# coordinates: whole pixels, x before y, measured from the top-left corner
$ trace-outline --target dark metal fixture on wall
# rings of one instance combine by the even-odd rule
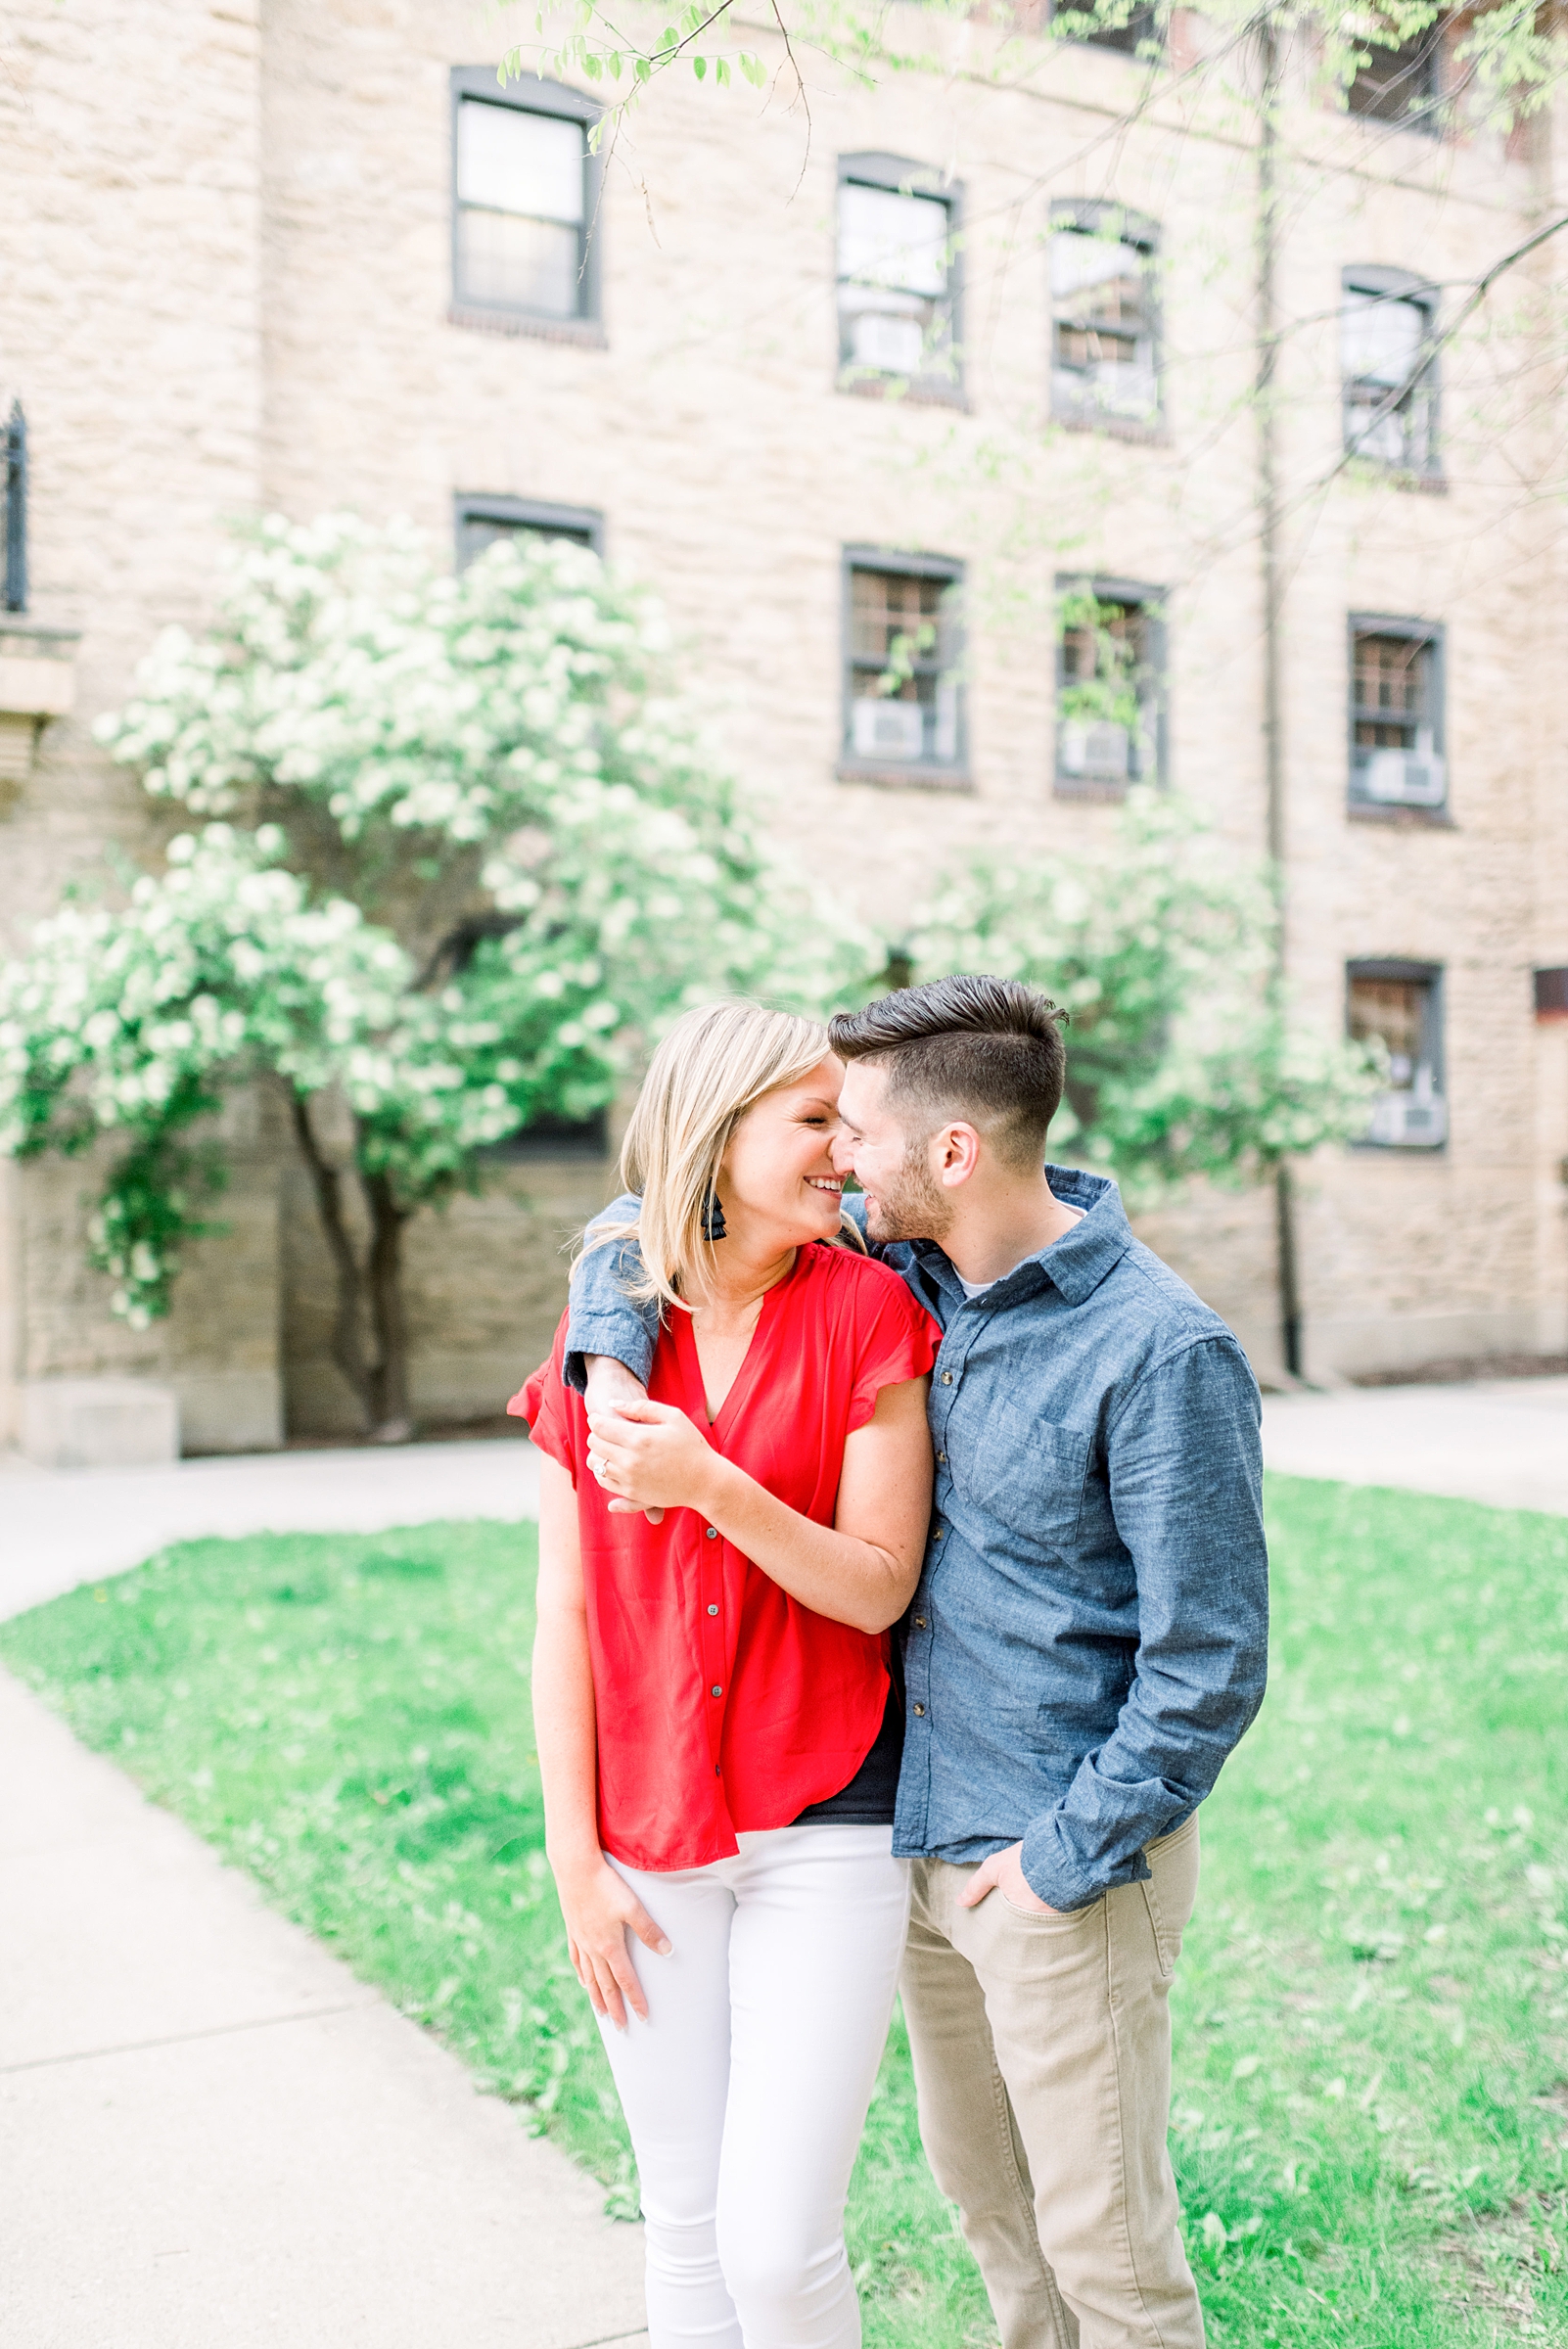
[[[5,580],[4,607],[7,612],[21,614],[27,610],[27,470],[26,424],[20,398],[15,399],[5,431]]]

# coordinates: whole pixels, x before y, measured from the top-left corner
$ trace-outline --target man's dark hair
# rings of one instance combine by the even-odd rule
[[[829,1023],[830,1047],[842,1059],[886,1067],[890,1101],[927,1116],[927,1134],[945,1117],[959,1115],[982,1129],[1004,1163],[1040,1166],[1047,1129],[1061,1099],[1066,1065],[1062,1026],[1068,1016],[1040,991],[1020,982],[984,975],[958,975],[890,993],[857,1012],[837,1014]]]

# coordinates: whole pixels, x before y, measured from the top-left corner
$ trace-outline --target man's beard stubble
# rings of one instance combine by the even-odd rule
[[[879,1242],[926,1238],[941,1242],[951,1227],[953,1207],[945,1191],[933,1179],[925,1154],[925,1141],[909,1146],[897,1181],[891,1188],[879,1191],[868,1213],[867,1235]]]

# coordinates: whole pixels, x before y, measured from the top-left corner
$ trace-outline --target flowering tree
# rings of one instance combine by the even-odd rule
[[[740,987],[824,1007],[858,961],[853,936],[772,866],[662,685],[667,650],[657,613],[576,546],[538,542],[496,546],[457,579],[435,573],[415,536],[335,516],[305,529],[270,521],[240,556],[214,630],[200,642],[171,629],[139,672],[137,699],[97,731],[153,794],[210,821],[171,840],[164,872],[138,880],[123,910],[65,908],[0,982],[0,1138],[19,1155],[80,1150],[101,1133],[124,1138],[91,1232],[95,1261],[114,1276],[113,1310],[138,1326],[166,1312],[181,1241],[206,1228],[201,1195],[222,1183],[215,1152],[191,1145],[230,1086],[265,1075],[284,1083],[338,1278],[334,1357],[375,1431],[390,1441],[409,1430],[400,1262],[402,1231],[414,1212],[484,1177],[484,1149],[542,1114],[582,1118],[610,1100],[662,1022],[702,993]],[[325,1144],[321,1104],[330,1093],[352,1114],[352,1160],[343,1166]]]
[[[1073,862],[1018,857],[979,861],[921,913],[908,954],[918,977],[981,968],[1043,986],[1069,1011],[1067,1094],[1052,1130],[1053,1143],[1113,1173],[1135,1198],[1197,1175],[1223,1182],[1259,1179],[1287,1159],[1363,1130],[1378,1065],[1365,1048],[1314,1035],[1291,1020],[1274,985],[1276,912],[1265,874],[1236,866],[1189,807],[1144,788],[1131,794],[1116,833],[1095,852]]]
[[[117,908],[69,904],[40,928],[31,954],[0,974],[0,1145],[23,1157],[120,1140],[90,1234],[116,1313],[141,1327],[167,1311],[182,1243],[206,1229],[224,1170],[208,1132],[228,1089],[260,1077],[283,1085],[338,1280],[333,1354],[374,1431],[389,1441],[409,1432],[400,1243],[411,1215],[485,1177],[485,1149],[540,1115],[586,1116],[616,1095],[664,1021],[704,992],[753,990],[820,1011],[883,985],[887,950],[769,864],[734,799],[661,688],[666,650],[656,613],[572,545],[499,545],[457,579],[433,573],[417,539],[336,517],[304,529],[269,522],[240,555],[214,629],[201,642],[170,630],[142,668],[137,698],[98,732],[154,795],[199,817]],[[1143,792],[1098,854],[1074,864],[1018,857],[976,865],[918,915],[907,958],[916,976],[981,967],[1039,982],[1071,1010],[1069,1097],[1059,1136],[1143,1193],[1194,1174],[1243,1179],[1361,1123],[1367,1086],[1361,1060],[1291,1030],[1270,990],[1273,904],[1262,878],[1237,873],[1180,806]],[[328,1145],[326,1100],[348,1110],[353,1141],[346,1160]]]

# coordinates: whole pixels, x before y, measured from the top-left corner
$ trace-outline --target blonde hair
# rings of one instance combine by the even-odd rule
[[[723,1157],[739,1120],[762,1095],[807,1077],[829,1053],[827,1028],[814,1020],[733,998],[694,1009],[680,1017],[654,1054],[625,1133],[621,1158],[622,1185],[641,1197],[635,1221],[596,1228],[576,1262],[599,1247],[635,1238],[642,1258],[641,1273],[623,1267],[623,1283],[631,1296],[666,1306],[686,1302],[715,1262],[706,1225]],[[843,1237],[859,1248],[859,1234],[846,1218]]]

